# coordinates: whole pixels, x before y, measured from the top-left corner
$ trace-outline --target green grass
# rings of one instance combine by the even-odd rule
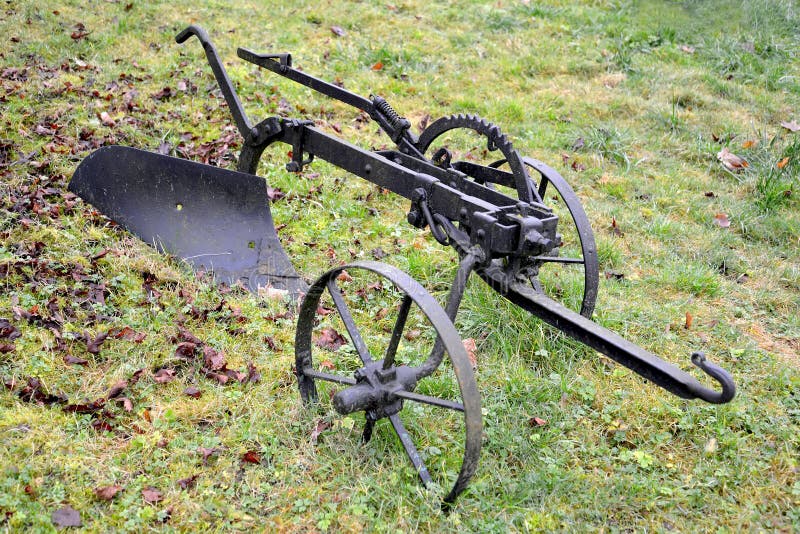
[[[10,352],[0,354],[0,388],[0,531],[54,531],[50,514],[67,504],[79,512],[87,531],[578,531],[794,531],[800,529],[800,187],[800,136],[779,125],[800,118],[800,10],[789,0],[670,2],[489,2],[435,3],[410,0],[391,4],[375,2],[194,3],[191,8],[168,2],[10,2],[0,16],[0,284],[0,314],[21,332]],[[237,45],[261,52],[292,52],[295,66],[361,94],[382,94],[415,125],[451,113],[476,113],[497,123],[520,150],[559,169],[582,200],[597,238],[602,282],[594,320],[687,370],[691,351],[700,349],[734,375],[740,393],[730,405],[716,406],[678,400],[504,301],[477,280],[471,280],[457,325],[463,337],[476,339],[485,443],[477,475],[450,515],[440,512],[437,493],[423,490],[385,420],[367,446],[359,444],[362,415],[338,416],[326,402],[310,410],[301,405],[294,376],[294,318],[282,318],[285,302],[215,287],[173,258],[164,257],[62,194],[75,167],[96,145],[121,144],[154,151],[162,144],[172,155],[197,154],[204,145],[215,163],[233,169],[240,144],[197,41],[176,46],[173,35],[191,22],[205,26],[214,41],[253,121],[287,110],[367,149],[391,143],[354,110],[236,59]],[[319,161],[300,176],[284,172],[288,146],[268,149],[258,173],[288,195],[272,206],[285,248],[307,279],[352,259],[371,259],[377,247],[443,302],[456,266],[454,255],[405,223],[407,202]],[[408,407],[403,414],[430,465],[450,473],[459,464],[460,422],[435,410]],[[221,385],[174,355],[178,323],[225,356],[231,370],[256,365],[261,381]],[[90,403],[141,368],[144,376],[124,390],[133,410],[110,400],[102,414],[81,414],[19,397],[30,376],[42,381],[42,395],[63,393],[72,405]],[[358,314],[378,352],[385,342],[392,294],[372,296]],[[83,339],[126,326],[146,336],[140,342],[112,336],[93,354]],[[729,173],[715,158],[723,146],[749,161],[743,173]],[[457,393],[448,365],[425,388],[454,398]],[[573,302],[580,289],[549,272],[554,290]],[[319,355],[348,370],[354,355],[345,348]],[[124,489],[110,502],[95,497],[95,488],[116,484]],[[405,358],[415,358],[430,335],[403,344]],[[151,377],[160,368],[174,368],[177,379],[161,385]],[[146,297],[143,273],[152,273],[160,297]],[[61,341],[45,323],[57,314],[63,317]],[[158,488],[164,500],[148,504],[141,490]],[[261,456],[258,465],[241,460],[249,450]],[[728,215],[729,229],[714,224],[717,213]],[[203,392],[197,400],[183,393],[191,385]],[[196,475],[193,486],[183,490],[177,482]],[[67,365],[67,352],[87,364]],[[88,35],[74,40],[80,22]],[[43,320],[19,318],[26,310]]]

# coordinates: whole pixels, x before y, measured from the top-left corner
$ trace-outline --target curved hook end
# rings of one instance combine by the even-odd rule
[[[175,38],[177,43],[181,44],[191,37],[192,35],[196,35],[200,41],[204,44],[210,41],[207,33],[202,27],[195,25],[190,25],[179,33]]]
[[[704,353],[700,352],[694,352],[691,357],[692,363],[716,380],[722,387],[721,393],[701,386],[699,390],[693,392],[698,397],[710,403],[719,404],[727,403],[734,398],[736,391],[736,387],[730,374],[719,366],[706,360]]]

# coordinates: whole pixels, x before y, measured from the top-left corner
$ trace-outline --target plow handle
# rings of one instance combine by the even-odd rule
[[[178,34],[175,38],[177,43],[182,44],[192,36],[196,36],[201,43],[206,54],[208,62],[227,103],[238,129],[243,137],[247,139],[254,134],[252,126],[245,113],[242,105],[236,93],[216,50],[207,33],[203,28],[195,25],[190,25]]]

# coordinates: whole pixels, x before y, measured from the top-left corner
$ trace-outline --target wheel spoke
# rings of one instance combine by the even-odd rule
[[[464,411],[464,407],[461,403],[438,398],[407,391],[399,391],[394,393],[395,395],[404,399],[439,407],[462,412]]]
[[[584,264],[585,260],[581,258],[561,257],[557,256],[535,256],[530,259],[543,262],[557,263],[572,264]]]
[[[356,381],[354,378],[321,372],[309,367],[305,367],[302,371],[305,376],[326,381],[350,385],[356,385]]]
[[[394,364],[395,356],[403,330],[404,330],[408,315],[413,301],[409,295],[405,295],[401,303],[390,341],[384,357],[383,369],[387,369]]]
[[[348,332],[350,338],[363,363],[366,365],[373,361],[367,347],[359,333],[352,315],[335,281],[334,277],[326,284],[335,306]]]
[[[544,200],[547,187],[549,181],[545,176],[541,176],[541,180],[539,185],[538,190],[539,197],[543,200]]]
[[[432,481],[431,477],[418,452],[411,438],[400,419],[398,414],[394,414],[389,417],[392,424],[405,449],[408,456],[417,471],[422,482],[426,487],[430,485]]]
[[[362,435],[362,442],[366,444],[370,441],[373,431],[376,420],[368,415],[367,415]]]

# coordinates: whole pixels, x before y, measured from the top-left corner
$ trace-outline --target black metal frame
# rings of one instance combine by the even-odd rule
[[[194,34],[201,41],[209,62],[245,142],[239,161],[239,171],[255,174],[263,150],[275,141],[292,145],[293,160],[288,166],[289,170],[298,171],[313,158],[317,157],[413,201],[408,216],[409,222],[418,227],[429,226],[437,240],[456,249],[461,256],[472,254],[479,258],[472,269],[488,284],[506,298],[577,340],[597,350],[677,396],[688,399],[697,398],[713,403],[726,403],[735,396],[735,386],[729,374],[697,353],[692,354],[692,362],[720,383],[722,392],[708,388],[687,373],[567,308],[524,283],[520,271],[555,248],[559,242],[556,232],[558,219],[535,192],[524,165],[511,165],[517,173],[492,170],[506,185],[515,185],[519,198],[515,199],[472,179],[464,173],[452,168],[440,168],[423,156],[425,148],[409,130],[409,122],[398,115],[384,99],[374,96],[368,99],[293,68],[290,54],[261,55],[239,47],[237,54],[243,59],[366,112],[398,146],[398,151],[368,151],[326,133],[305,121],[270,118],[251,126],[214,47],[203,29],[192,25],[175,37],[180,44]],[[459,284],[452,289],[461,292],[466,284]],[[450,313],[452,319],[457,311],[457,306]]]

